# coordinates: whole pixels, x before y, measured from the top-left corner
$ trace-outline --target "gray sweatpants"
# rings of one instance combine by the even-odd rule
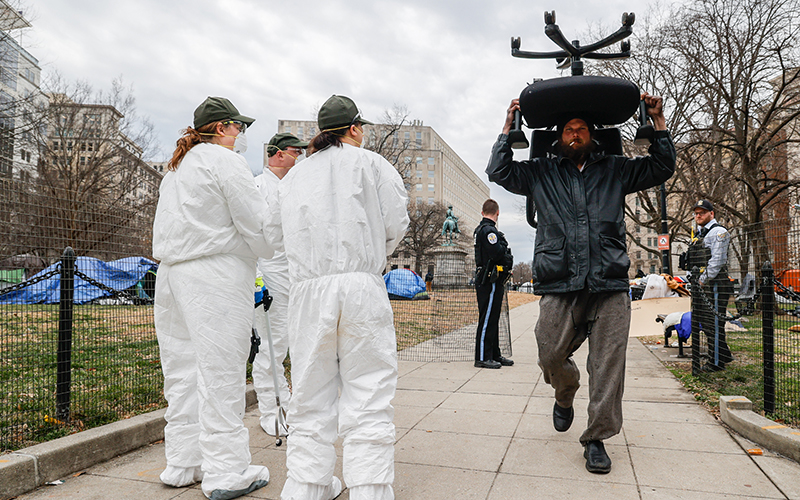
[[[589,354],[587,360],[589,383],[588,427],[579,439],[582,444],[595,440],[603,440],[618,434],[622,425],[622,406],[627,342],[629,334],[631,313],[630,299],[627,292],[613,292],[590,294],[588,288],[576,292],[544,295],[540,301],[540,316],[535,328],[538,347],[539,365],[542,369],[545,381],[555,389],[556,403],[565,408],[572,406],[574,397],[579,387],[580,372],[571,356],[589,336]]]

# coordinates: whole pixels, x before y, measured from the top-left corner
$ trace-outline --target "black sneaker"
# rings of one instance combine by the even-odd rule
[[[606,452],[602,441],[594,440],[585,444],[584,457],[586,460],[586,469],[590,472],[600,474],[605,474],[610,472],[612,463]]]
[[[494,360],[498,362],[503,366],[512,366],[514,365],[514,361],[508,358],[506,358],[502,356]]]
[[[486,360],[484,361],[475,361],[474,366],[480,368],[498,369],[501,368],[501,363],[498,362],[493,360]]]
[[[555,402],[553,410],[553,420],[554,428],[559,432],[566,432],[570,427],[574,418],[574,410],[572,406],[568,408],[562,408]]]

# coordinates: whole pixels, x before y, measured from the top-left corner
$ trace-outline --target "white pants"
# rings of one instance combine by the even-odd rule
[[[287,449],[288,476],[295,485],[331,485],[336,459],[334,444],[338,433],[343,439],[343,461],[344,481],[349,488],[367,485],[387,485],[390,492],[394,477],[394,452],[395,430],[393,422],[394,410],[391,404],[397,385],[396,343],[392,313],[384,283],[380,276],[366,273],[350,273],[319,278],[291,285],[289,316],[290,347],[292,355],[293,396],[289,406],[290,431]],[[287,491],[288,481],[281,498],[297,498],[297,491]]]
[[[250,320],[253,306],[252,283],[255,278],[255,262],[234,256],[217,255],[171,265],[162,264],[157,273],[154,315],[164,377],[164,394],[169,406],[166,412],[165,445],[167,466],[181,468],[203,467],[202,488],[207,497],[215,490],[237,490],[246,488],[259,478],[269,477],[265,467],[250,466],[249,435],[244,425],[246,360],[249,352]]]
[[[278,377],[278,393],[282,405],[286,408],[290,399],[288,383],[285,376],[283,364],[289,348],[289,341],[287,329],[287,314],[289,299],[289,283],[288,272],[276,273],[262,266],[260,269],[266,286],[273,299],[269,312],[270,329],[272,338]],[[255,316],[254,324],[258,331],[262,341],[259,352],[254,359],[252,370],[254,386],[257,395],[261,419],[261,426],[271,434],[275,432],[275,419],[277,415],[277,406],[275,396],[275,389],[272,376],[272,361],[267,340],[266,322],[264,318],[264,311],[261,306],[254,310]]]

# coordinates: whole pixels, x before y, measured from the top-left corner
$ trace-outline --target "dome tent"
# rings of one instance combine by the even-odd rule
[[[413,271],[409,269],[394,269],[384,275],[384,279],[390,299],[397,300],[428,299],[425,283],[423,279]],[[424,294],[424,296],[416,297],[420,294]]]

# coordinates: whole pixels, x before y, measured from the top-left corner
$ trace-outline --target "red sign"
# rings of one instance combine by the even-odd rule
[[[665,234],[663,234],[658,236],[658,249],[661,250],[669,250],[669,235]]]

